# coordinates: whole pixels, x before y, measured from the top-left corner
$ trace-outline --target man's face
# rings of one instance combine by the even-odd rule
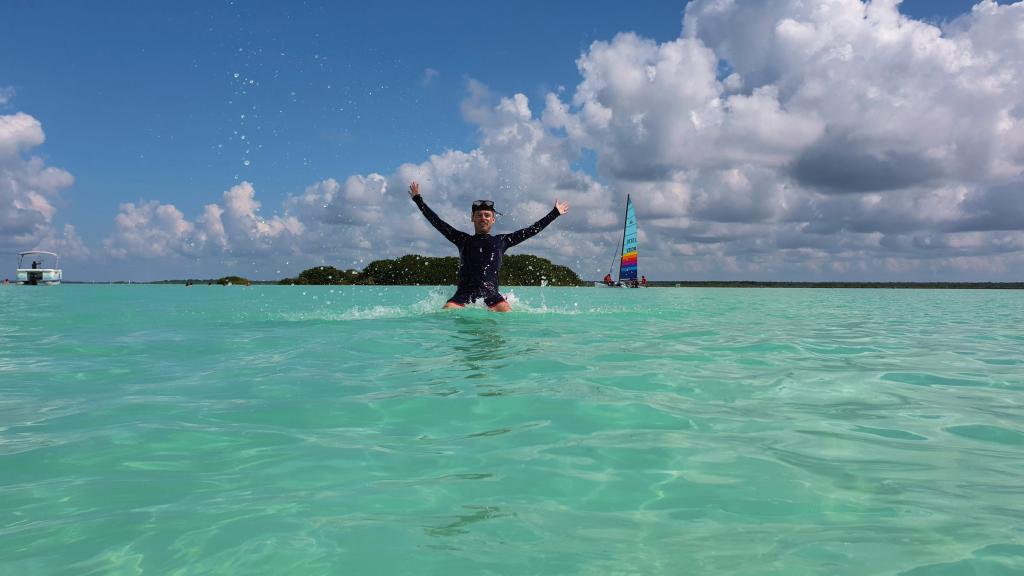
[[[494,215],[493,211],[487,210],[477,210],[472,213],[472,220],[476,234],[489,234],[494,222]]]

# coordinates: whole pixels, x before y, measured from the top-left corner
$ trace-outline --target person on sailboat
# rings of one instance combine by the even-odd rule
[[[614,282],[612,278],[611,273],[607,273],[603,279],[603,283],[609,286],[613,285],[615,283]]]
[[[494,203],[489,200],[477,200],[472,205],[471,217],[474,227],[475,234],[471,235],[455,229],[439,217],[425,202],[420,194],[418,182],[413,181],[409,187],[409,194],[431,225],[457,247],[460,255],[459,278],[456,293],[445,303],[444,308],[461,308],[468,304],[482,299],[491,311],[506,312],[511,311],[511,306],[499,292],[498,276],[505,251],[537,234],[557,218],[568,211],[569,203],[556,200],[554,208],[540,220],[530,226],[511,233],[492,236],[490,232],[495,220]]]
[[[641,288],[642,287],[646,287],[647,283],[646,276],[644,275],[642,275],[640,283]]]

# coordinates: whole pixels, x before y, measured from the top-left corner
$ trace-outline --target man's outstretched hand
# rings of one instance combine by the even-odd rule
[[[410,184],[408,192],[409,191],[410,197],[415,197],[420,195],[418,182],[414,181]]]
[[[560,201],[556,200],[555,207],[558,211],[560,215],[564,215],[568,211],[569,207],[568,203],[564,201]]]

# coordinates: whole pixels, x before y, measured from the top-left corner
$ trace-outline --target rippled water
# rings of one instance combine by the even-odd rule
[[[66,285],[52,288],[3,287],[0,297],[0,574],[910,574],[1024,574],[1024,291],[514,288],[514,314],[500,315],[474,309],[440,312],[448,288],[95,286]]]

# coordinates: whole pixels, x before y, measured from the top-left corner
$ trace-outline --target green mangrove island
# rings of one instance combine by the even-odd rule
[[[324,265],[306,269],[296,277],[277,280],[250,280],[236,275],[215,279],[163,280],[151,284],[225,285],[456,285],[459,262],[457,257],[432,257],[410,254],[394,259],[375,260],[361,270],[340,268]],[[720,288],[877,288],[900,289],[1024,289],[1023,282],[929,282],[771,281],[695,280],[662,281],[648,281],[648,287]],[[572,269],[533,255],[504,255],[499,281],[502,286],[537,286],[545,282],[551,286],[592,286],[591,281],[583,281]]]
[[[220,285],[239,285],[268,284],[295,285],[457,285],[459,261],[457,257],[432,257],[416,255],[406,255],[399,258],[373,261],[362,270],[349,269],[343,270],[327,265],[313,267],[303,271],[296,277],[270,281],[259,281],[233,276],[215,279],[164,280],[153,284]],[[545,280],[549,286],[580,286],[585,284],[574,271],[565,266],[557,265],[544,258],[526,254],[522,255],[505,255],[499,277],[500,284],[504,286],[540,285]]]
[[[329,266],[319,266],[305,270],[295,278],[285,278],[276,283],[291,285],[457,285],[459,261],[457,257],[431,257],[415,255],[406,255],[396,259],[373,261],[362,270],[342,270]],[[543,281],[552,286],[576,286],[584,284],[576,273],[566,266],[556,265],[546,259],[531,255],[505,255],[502,261],[502,268],[499,275],[499,283],[504,286],[521,285],[540,285]]]

